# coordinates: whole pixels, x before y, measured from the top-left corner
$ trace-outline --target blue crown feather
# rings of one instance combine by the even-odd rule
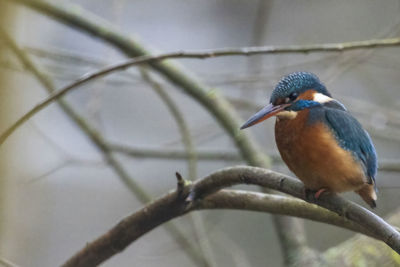
[[[283,77],[279,82],[275,88],[271,96],[270,101],[273,104],[277,99],[286,97],[292,93],[295,92],[299,94],[306,91],[310,89],[314,89],[318,92],[331,97],[331,95],[326,88],[315,74],[308,72],[295,72]]]

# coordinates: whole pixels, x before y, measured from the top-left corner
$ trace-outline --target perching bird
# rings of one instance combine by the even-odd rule
[[[303,182],[308,193],[312,192],[317,200],[324,191],[336,193],[348,191],[356,191],[372,208],[376,207],[376,190],[375,179],[377,171],[377,158],[375,149],[370,137],[360,124],[346,109],[343,104],[332,98],[326,87],[322,84],[316,75],[308,72],[296,72],[283,77],[275,88],[271,96],[269,104],[250,118],[240,129],[246,128],[265,120],[272,116],[276,116],[275,133],[276,143],[282,158],[292,172]]]

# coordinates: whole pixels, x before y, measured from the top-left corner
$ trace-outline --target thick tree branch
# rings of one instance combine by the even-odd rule
[[[290,177],[264,169],[251,167],[233,167],[218,171],[192,184],[187,185],[181,180],[177,191],[172,192],[156,200],[145,207],[124,219],[104,235],[89,244],[66,262],[63,266],[90,266],[99,264],[121,251],[138,238],[158,226],[172,219],[197,209],[238,209],[269,212],[276,214],[296,216],[332,224],[371,236],[383,241],[396,251],[400,252],[400,237],[399,233],[378,216],[359,206],[336,195],[322,195],[317,204],[326,208],[324,208],[296,199],[280,196],[249,192],[225,190],[217,192],[223,188],[238,184],[249,184],[258,185],[283,192],[302,198],[304,194],[304,189],[301,182]],[[188,196],[193,199],[193,203],[187,201]]]

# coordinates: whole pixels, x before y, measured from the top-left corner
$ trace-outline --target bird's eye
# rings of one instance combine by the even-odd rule
[[[294,92],[290,94],[288,98],[291,100],[289,101],[294,101],[298,96],[299,95],[295,92]]]

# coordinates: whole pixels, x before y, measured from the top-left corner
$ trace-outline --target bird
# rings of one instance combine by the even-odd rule
[[[364,201],[372,208],[376,208],[377,195],[376,178],[378,165],[376,151],[370,136],[362,126],[338,100],[334,99],[326,87],[315,74],[308,72],[294,72],[283,77],[275,87],[270,97],[269,104],[249,118],[240,129],[244,129],[261,122],[273,116],[276,116],[275,129],[275,139],[278,149],[283,160],[291,171],[304,183],[306,198],[320,199],[321,194],[353,191],[359,194]]]

